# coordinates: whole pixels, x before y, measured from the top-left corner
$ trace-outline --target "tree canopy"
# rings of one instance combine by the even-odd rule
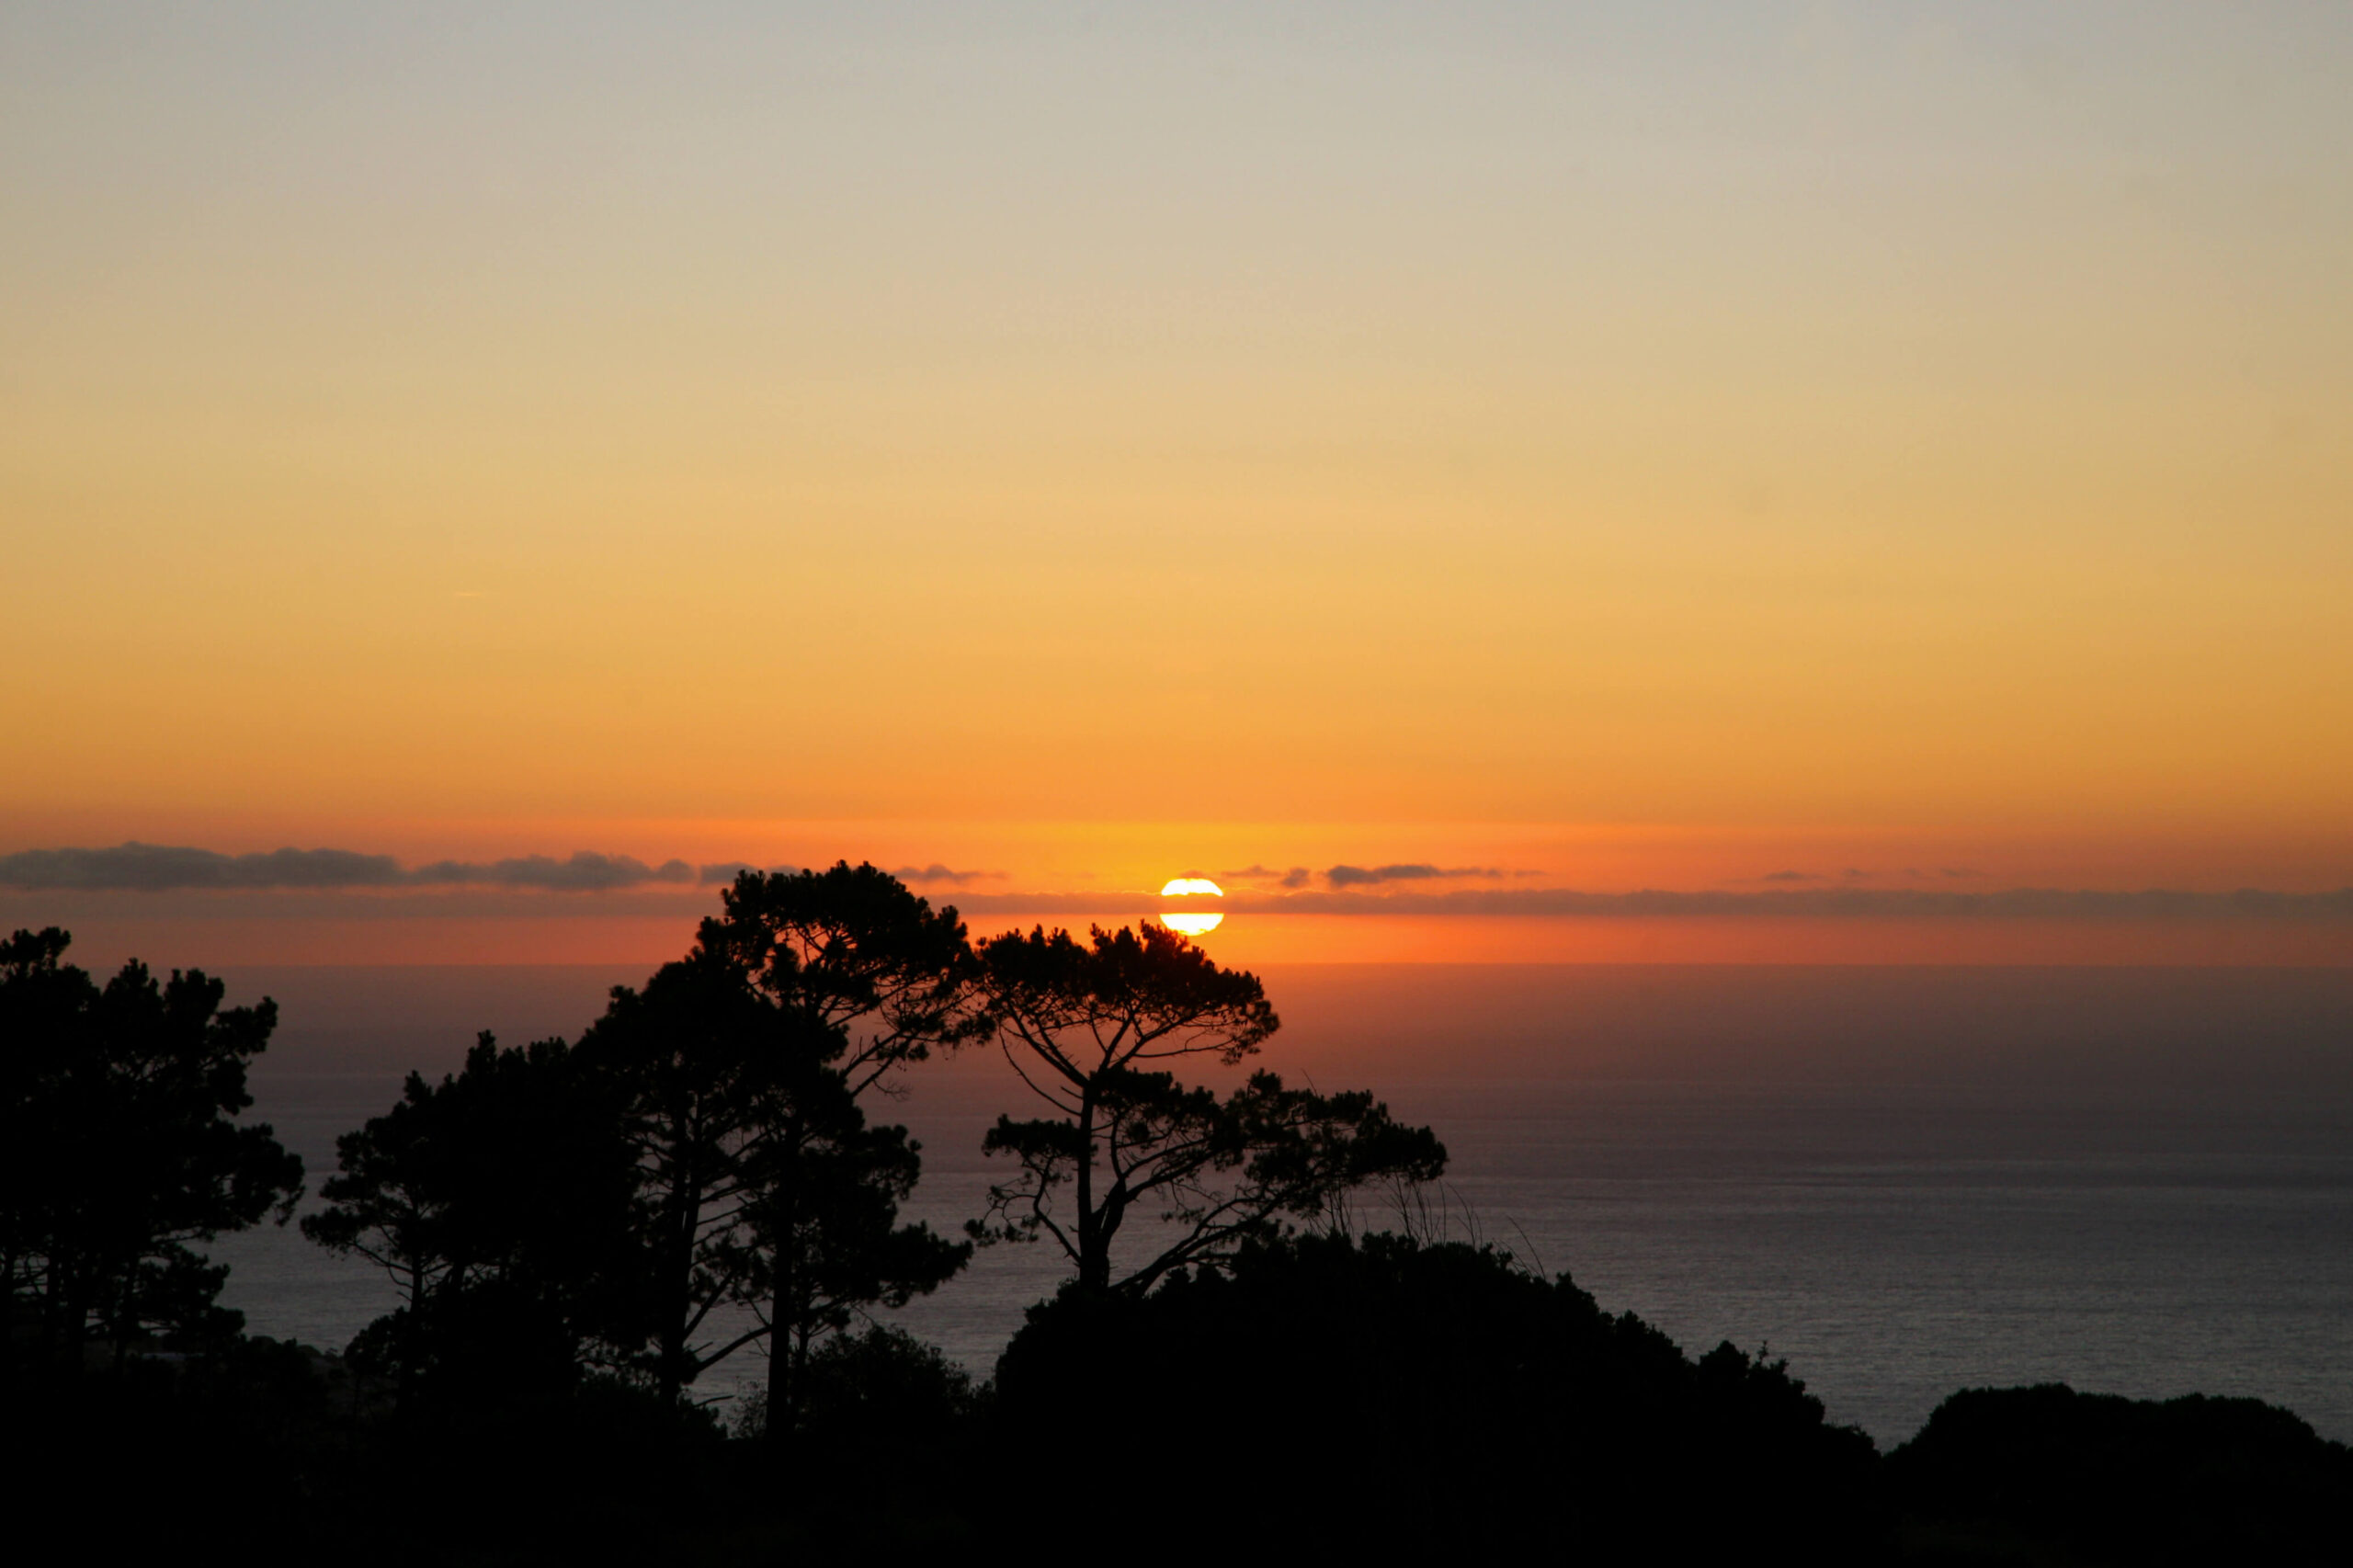
[[[223,983],[193,970],[160,981],[134,960],[100,987],[85,971],[63,961],[71,937],[56,928],[17,931],[0,947],[0,1267],[5,1267],[12,1324],[29,1321],[34,1337],[52,1354],[73,1358],[94,1335],[121,1346],[153,1331],[182,1341],[234,1334],[243,1319],[216,1302],[227,1268],[209,1263],[192,1245],[274,1216],[283,1224],[304,1187],[301,1160],[280,1146],[269,1126],[235,1119],[250,1104],[246,1067],[266,1047],[278,1017],[274,1002],[222,1009]]]
[[[543,1384],[586,1367],[623,1372],[676,1401],[715,1365],[756,1345],[768,1350],[770,1425],[791,1430],[811,1352],[868,1311],[934,1289],[962,1267],[972,1249],[897,1218],[920,1173],[919,1148],[901,1127],[870,1124],[858,1097],[882,1059],[852,1047],[849,1025],[880,1014],[892,1065],[938,1042],[935,960],[961,965],[961,926],[873,894],[867,878],[850,874],[792,885],[791,920],[849,933],[805,962],[790,937],[709,921],[696,948],[636,987],[620,987],[575,1047],[555,1040],[505,1052],[484,1035],[459,1074],[435,1086],[412,1074],[399,1106],[338,1142],[342,1170],[324,1188],[331,1206],[304,1222],[313,1241],[377,1261],[400,1285],[402,1308],[372,1328],[368,1345],[398,1363],[404,1390],[449,1361],[461,1342],[509,1339],[515,1358],[546,1368]],[[950,939],[906,959],[908,931]],[[895,958],[861,960],[858,943],[890,948]]]
[[[1222,969],[1177,934],[1151,924],[1139,929],[1095,930],[1084,945],[1065,931],[1009,933],[982,945],[981,978],[1006,1060],[1052,1116],[1021,1120],[1001,1116],[983,1147],[1017,1163],[1018,1175],[992,1187],[988,1215],[970,1227],[980,1240],[1052,1240],[1069,1258],[1083,1288],[1144,1290],[1173,1269],[1213,1260],[1287,1222],[1323,1217],[1347,1191],[1372,1181],[1431,1181],[1442,1172],[1446,1152],[1428,1129],[1402,1126],[1367,1093],[1321,1095],[1260,1071],[1228,1094],[1185,1083],[1156,1063],[1199,1056],[1231,1068],[1256,1051],[1279,1023],[1255,975]],[[1114,1244],[1139,1213],[1146,1219],[1140,1255],[1121,1264]]]
[[[975,966],[964,926],[953,906],[936,910],[895,878],[868,863],[853,868],[844,859],[824,871],[744,872],[722,893],[722,915],[703,924],[698,942],[706,950],[727,953],[745,969],[756,987],[778,1006],[844,1032],[845,1049],[838,1065],[853,1094],[860,1094],[895,1070],[985,1036],[989,1023],[976,1005]]]
[[[858,1102],[847,1023],[817,1007],[779,1001],[734,940],[715,940],[658,971],[642,991],[620,987],[580,1044],[581,1055],[619,1088],[622,1130],[636,1160],[635,1229],[642,1239],[654,1323],[649,1366],[662,1387],[676,1392],[738,1349],[764,1341],[771,1359],[771,1417],[784,1428],[795,1405],[793,1375],[816,1338],[845,1326],[857,1311],[935,1288],[961,1267],[970,1249],[897,1221],[897,1207],[915,1185],[920,1151],[901,1127],[870,1126]],[[726,1319],[728,1308],[748,1312],[748,1324]]]
[[[617,1096],[559,1039],[503,1051],[486,1031],[469,1052],[460,1072],[433,1084],[412,1073],[395,1107],[337,1140],[339,1169],[321,1188],[328,1206],[302,1220],[302,1233],[323,1246],[367,1259],[385,1270],[399,1290],[399,1309],[372,1327],[362,1347],[396,1369],[403,1389],[413,1392],[422,1379],[476,1392],[484,1384],[564,1385],[583,1364],[617,1364],[646,1336],[647,1300],[633,1270],[635,1239],[630,1226],[636,1163],[619,1132]]]

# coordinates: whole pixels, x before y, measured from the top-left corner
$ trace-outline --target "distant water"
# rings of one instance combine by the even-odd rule
[[[1898,1442],[1952,1389],[2051,1380],[2137,1396],[2246,1393],[2290,1406],[2332,1437],[2353,1438],[2353,973],[2331,971],[1831,970],[1315,966],[1265,971],[1286,1024],[1263,1062],[1327,1087],[1373,1087],[1404,1117],[1432,1123],[1452,1152],[1443,1222],[1575,1279],[1610,1310],[1633,1309],[1696,1351],[1726,1337],[1786,1357],[1838,1418]],[[233,974],[235,997],[276,994],[285,1022],[255,1082],[258,1109],[311,1164],[313,1187],[332,1169],[334,1136],[389,1105],[407,1067],[446,1072],[484,1026],[509,1041],[579,1029],[626,971],[587,969],[308,970]],[[338,1346],[391,1301],[381,1279],[273,1230],[223,1240],[216,1254],[234,1266],[228,1294],[257,1331]],[[877,1113],[910,1124],[926,1148],[917,1214],[950,1230],[979,1209],[991,1171],[977,1151],[985,1126],[1020,1100],[1001,1061],[970,1055],[923,1070],[906,1098]],[[1027,1306],[1060,1278],[1059,1260],[1035,1248],[998,1248],[900,1320],[983,1373]],[[759,1377],[756,1359],[739,1357],[713,1392]]]

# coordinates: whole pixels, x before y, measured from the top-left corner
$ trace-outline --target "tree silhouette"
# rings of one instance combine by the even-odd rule
[[[100,988],[85,971],[62,961],[71,937],[55,927],[15,933],[0,949],[0,1259],[8,1285],[11,1324],[29,1320],[31,1337],[49,1354],[76,1366],[91,1335],[112,1341],[119,1362],[127,1341],[155,1329],[184,1339],[233,1335],[243,1318],[215,1304],[227,1267],[210,1265],[189,1246],[275,1215],[283,1224],[302,1191],[302,1162],[278,1143],[269,1126],[233,1120],[252,1102],[245,1086],[247,1062],[265,1049],[277,1019],[275,1003],[222,1010],[223,983],[190,970],[161,983],[134,960]]]
[[[900,1126],[870,1126],[843,1072],[803,1056],[765,1086],[761,1135],[744,1168],[753,1200],[745,1206],[736,1268],[741,1295],[767,1335],[769,1372],[766,1408],[769,1432],[784,1437],[799,1426],[813,1346],[847,1328],[870,1305],[900,1306],[951,1278],[971,1257],[972,1244],[950,1243],[923,1225],[900,1225],[897,1206],[911,1194],[920,1172],[919,1147]]]
[[[649,1367],[660,1389],[674,1397],[713,1365],[758,1340],[769,1342],[771,1423],[788,1431],[799,1399],[795,1377],[816,1338],[846,1325],[858,1310],[933,1289],[961,1267],[970,1249],[897,1221],[897,1208],[919,1173],[919,1150],[900,1127],[869,1127],[842,1062],[851,1050],[844,1026],[814,1006],[785,1004],[761,986],[736,933],[705,930],[711,939],[654,974],[642,992],[617,987],[606,1014],[581,1040],[581,1054],[619,1090],[622,1130],[637,1159],[635,1221],[647,1267],[654,1329]],[[728,1305],[751,1309],[749,1326],[713,1333],[713,1314]]]
[[[722,915],[703,923],[698,946],[742,967],[754,988],[780,1012],[803,1023],[773,1069],[758,1174],[762,1209],[746,1216],[752,1236],[743,1278],[762,1325],[771,1331],[768,1404],[773,1430],[790,1431],[813,1336],[841,1329],[858,1305],[896,1304],[949,1278],[970,1254],[918,1228],[897,1227],[891,1219],[914,1183],[918,1150],[900,1128],[868,1128],[855,1101],[902,1068],[987,1034],[965,928],[951,906],[937,911],[884,870],[843,860],[824,871],[742,872],[722,895]]]
[[[1260,1071],[1227,1096],[1183,1084],[1155,1062],[1199,1055],[1235,1066],[1279,1026],[1255,975],[1221,969],[1180,936],[1149,924],[1140,930],[1095,931],[1084,945],[1064,931],[1010,933],[982,945],[982,976],[1006,1061],[1055,1115],[1020,1122],[1004,1116],[985,1138],[985,1152],[1017,1159],[1020,1176],[992,1188],[988,1216],[969,1227],[977,1240],[1054,1240],[1072,1262],[1081,1289],[1145,1289],[1175,1268],[1219,1257],[1289,1219],[1318,1216],[1348,1189],[1373,1180],[1432,1180],[1442,1171],[1446,1152],[1427,1129],[1404,1127],[1367,1094],[1316,1095]],[[1122,1273],[1114,1267],[1113,1243],[1139,1207],[1158,1221],[1142,1259]]]
[[[726,950],[747,968],[756,988],[779,1006],[845,1032],[846,1046],[837,1066],[854,1095],[860,1095],[898,1068],[987,1035],[989,1023],[977,1006],[973,957],[955,908],[936,910],[894,878],[868,863],[853,868],[844,859],[824,872],[742,872],[722,895],[722,916],[704,922],[699,940],[705,949]]]
[[[338,1140],[339,1173],[321,1188],[329,1207],[302,1220],[302,1232],[320,1245],[378,1264],[399,1288],[401,1307],[368,1329],[360,1342],[393,1362],[404,1403],[426,1375],[471,1393],[489,1385],[564,1385],[584,1361],[614,1361],[645,1336],[643,1292],[635,1276],[630,1218],[635,1155],[620,1133],[617,1096],[558,1039],[503,1051],[486,1031],[469,1052],[460,1072],[435,1085],[412,1073],[395,1107]]]
[[[641,1249],[651,1328],[647,1368],[660,1391],[674,1399],[706,1369],[767,1332],[758,1326],[715,1340],[703,1337],[714,1312],[745,1297],[748,1255],[744,1241],[756,1179],[751,1167],[767,1132],[763,1119],[774,1105],[768,1091],[793,1056],[812,1051],[808,1026],[783,1014],[750,989],[745,971],[726,950],[699,946],[687,959],[662,966],[642,989],[615,987],[604,1016],[582,1037],[580,1053],[618,1093],[619,1125],[634,1161],[632,1226]]]

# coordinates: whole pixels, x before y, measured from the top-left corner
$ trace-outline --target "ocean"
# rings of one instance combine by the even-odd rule
[[[2327,1437],[2353,1440],[2353,971],[2336,970],[1322,965],[1261,971],[1286,1024],[1254,1062],[1326,1088],[1366,1087],[1445,1140],[1450,1172],[1422,1220],[1574,1278],[1610,1311],[1633,1310],[1698,1352],[1723,1338],[1786,1358],[1831,1412],[1892,1447],[1956,1388],[2051,1381],[2145,1398],[2195,1392],[2256,1396],[2294,1409]],[[510,1042],[578,1031],[632,969],[257,968],[231,973],[232,1002],[275,995],[282,1024],[252,1078],[256,1110],[309,1165],[313,1190],[333,1170],[335,1137],[392,1104],[406,1071],[449,1072],[482,1028]],[[951,1233],[980,1209],[992,1174],[979,1141],[1000,1110],[1020,1115],[1022,1089],[1001,1060],[983,1050],[919,1068],[874,1116],[905,1122],[924,1143],[926,1176],[911,1213]],[[290,1226],[225,1237],[213,1248],[251,1330],[336,1348],[392,1301],[380,1275],[311,1248]],[[998,1247],[938,1292],[892,1316],[983,1376],[1029,1304],[1052,1290],[1063,1266],[1042,1247]],[[763,1375],[748,1352],[711,1373],[706,1392],[722,1398]]]

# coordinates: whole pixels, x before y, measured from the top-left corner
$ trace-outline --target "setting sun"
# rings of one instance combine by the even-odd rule
[[[1161,897],[1177,897],[1192,895],[1222,896],[1223,891],[1220,885],[1207,878],[1188,876],[1173,879],[1167,881],[1161,890]]]
[[[1179,912],[1164,912],[1159,918],[1164,926],[1187,937],[1197,937],[1217,929],[1224,919],[1223,913],[1196,908]],[[1205,877],[1184,876],[1168,880],[1161,889],[1161,897],[1167,898],[1206,897],[1222,899],[1224,891],[1218,883]]]

